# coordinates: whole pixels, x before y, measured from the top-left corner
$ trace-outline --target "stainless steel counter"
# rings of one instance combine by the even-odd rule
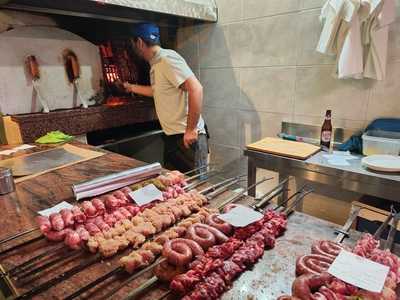
[[[329,164],[328,160],[324,157],[324,153],[320,152],[316,154],[304,161],[266,153],[250,150],[244,150],[244,155],[248,156],[248,184],[250,185],[254,183],[256,179],[256,172],[257,168],[262,168],[278,172],[281,177],[293,176],[305,179],[310,181],[333,186],[346,190],[366,195],[370,195],[398,202],[400,202],[400,174],[392,174],[373,172],[366,169],[361,165],[362,156],[357,156],[357,159],[348,160],[350,166],[340,166]],[[255,188],[249,194],[255,196]]]
[[[295,277],[295,263],[298,256],[305,254],[310,253],[312,243],[317,240],[334,240],[335,236],[334,231],[337,225],[300,213],[295,212],[289,219],[288,228],[285,234],[276,241],[276,246],[271,250],[265,252],[261,260],[255,265],[253,269],[242,274],[234,283],[232,289],[223,295],[222,300],[240,300],[244,299],[275,300],[280,296],[284,294],[291,294],[291,287]],[[343,242],[348,245],[354,245],[361,233],[356,232],[352,232],[351,237]]]

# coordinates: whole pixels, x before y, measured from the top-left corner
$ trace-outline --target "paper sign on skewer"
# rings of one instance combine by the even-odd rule
[[[38,214],[49,217],[48,216],[53,213],[57,213],[61,211],[63,209],[70,209],[74,206],[69,203],[64,201],[54,206],[44,210],[38,211]]]
[[[129,196],[140,206],[145,205],[157,200],[163,200],[162,192],[158,189],[152,184],[149,184],[142,188],[135,191],[129,193]]]
[[[342,250],[332,264],[328,270],[330,274],[345,282],[366,290],[371,292],[380,293],[383,289],[386,278],[389,272],[389,267],[372,261],[354,254],[348,251]]]
[[[245,206],[244,206],[239,205],[224,214],[219,214],[218,218],[236,227],[244,227],[255,222],[260,220],[263,218],[263,214],[260,213],[252,209]]]

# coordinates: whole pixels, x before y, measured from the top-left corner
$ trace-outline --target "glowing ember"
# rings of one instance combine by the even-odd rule
[[[106,104],[104,105],[111,107],[118,106],[122,105],[127,104],[127,99],[122,98],[118,97],[111,97],[106,100]]]

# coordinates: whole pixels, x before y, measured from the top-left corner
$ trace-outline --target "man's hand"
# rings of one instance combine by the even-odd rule
[[[183,140],[184,145],[187,149],[191,148],[189,147],[198,140],[198,134],[197,129],[193,130],[186,130],[184,135]]]
[[[130,83],[126,82],[125,81],[122,85],[126,92],[130,93],[133,92],[132,89],[132,85]]]

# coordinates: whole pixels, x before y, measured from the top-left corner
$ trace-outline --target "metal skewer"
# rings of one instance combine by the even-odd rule
[[[186,180],[187,182],[192,181],[206,175],[211,175],[216,173],[217,171],[213,169],[209,170],[207,170],[198,174],[192,176],[187,178]]]
[[[46,263],[42,265],[35,268],[26,270],[26,269],[21,272],[20,271],[18,276],[16,276],[18,281],[28,277],[36,274],[48,268],[56,265],[56,264],[69,258],[74,258],[82,254],[84,252],[81,250],[77,250],[69,252],[65,255],[60,257],[56,257],[52,260],[47,261]]]
[[[304,197],[309,194],[313,192],[313,190],[305,190],[306,185],[302,187],[302,188],[295,193],[288,199],[283,203],[277,206],[274,210],[276,211],[284,206],[289,201],[294,197],[298,195],[299,195],[297,199],[287,208],[285,208],[284,213],[289,216],[298,203],[298,202],[303,201]],[[156,276],[153,276],[140,286],[129,293],[124,299],[125,300],[130,300],[134,299],[148,288],[154,284],[159,280]],[[159,298],[156,300],[162,299],[169,295],[169,294],[173,292],[170,290],[163,295]],[[159,264],[166,260],[166,258],[164,258],[158,261],[158,262],[154,267]],[[249,190],[253,188],[255,187],[251,186],[247,189]],[[271,197],[270,202],[272,199]],[[107,294],[110,295],[112,294]]]
[[[400,213],[396,213],[394,216],[393,220],[393,224],[390,229],[389,232],[387,240],[385,245],[385,249],[387,249],[391,251],[393,247],[395,237],[397,230],[398,224],[400,220]]]
[[[50,280],[45,282],[25,293],[15,298],[16,299],[25,299],[30,298],[42,292],[68,278],[74,275],[95,263],[100,261],[104,258],[100,254],[96,254],[93,258],[87,261],[76,266],[71,268],[63,273],[56,276]],[[208,193],[208,191],[213,191],[213,197],[215,197],[226,190],[225,185],[220,183],[213,186],[212,189],[206,189]],[[226,185],[230,186],[233,182],[237,182],[241,180],[238,176],[232,180],[231,178],[228,182],[224,181]],[[38,267],[42,270],[43,270],[43,267]],[[216,185],[219,188],[215,188]]]
[[[7,237],[0,240],[0,245],[8,242],[18,238],[20,237],[36,231],[38,231],[41,229],[38,227],[34,228],[32,228],[16,234],[12,236]],[[208,175],[212,174],[216,172],[215,170],[209,170],[202,173],[188,178],[187,180],[193,180],[201,176],[202,175],[206,175],[208,172]],[[187,175],[195,172],[201,169],[207,168],[210,165],[206,165],[206,166],[198,168],[191,170],[184,174],[185,175]],[[1,252],[0,250],[0,255],[3,254],[2,250]],[[206,179],[205,181],[201,183],[203,183],[207,181]]]
[[[1,240],[0,239],[0,244],[6,243],[17,238],[22,236],[33,232],[39,230],[39,228],[34,228],[27,230],[17,234],[13,236],[8,237]]]
[[[213,166],[216,164],[207,164],[207,165],[196,168],[191,170],[184,173],[182,173],[186,176],[190,176],[189,175],[196,172],[200,170],[206,169],[211,166]]]
[[[76,298],[100,283],[105,280],[124,270],[122,267],[118,267],[92,282],[75,292],[63,300],[71,300]],[[110,296],[119,290],[124,286],[148,271],[153,269],[156,266],[166,260],[162,258],[162,259],[155,262],[139,272],[132,275],[102,298],[103,299],[109,299]],[[265,178],[242,191],[239,195],[235,195],[235,196],[228,199],[218,206],[217,209],[220,209],[226,205],[237,201],[243,197],[248,190],[272,178]],[[223,186],[213,192],[207,197],[215,197],[229,188],[229,186],[235,183],[235,181],[229,182],[224,186]]]
[[[71,268],[68,270],[58,275],[57,275],[50,280],[45,282],[34,288],[26,292],[25,293],[14,298],[15,300],[24,299],[29,299],[38,294],[42,292],[59,283],[65,279],[70,277],[85,269],[94,264],[102,260],[102,256],[99,254],[97,254],[87,261],[76,266]]]
[[[63,253],[65,250],[65,246],[63,245],[60,247],[56,248],[49,251],[46,251],[12,268],[2,275],[5,276],[14,276],[25,271],[32,266],[33,263],[42,258],[52,255],[57,254],[57,253],[62,251]]]
[[[24,242],[11,247],[0,251],[0,255],[1,255],[5,254],[22,247],[35,242],[43,239],[44,237],[45,236],[41,236],[28,240]]]

